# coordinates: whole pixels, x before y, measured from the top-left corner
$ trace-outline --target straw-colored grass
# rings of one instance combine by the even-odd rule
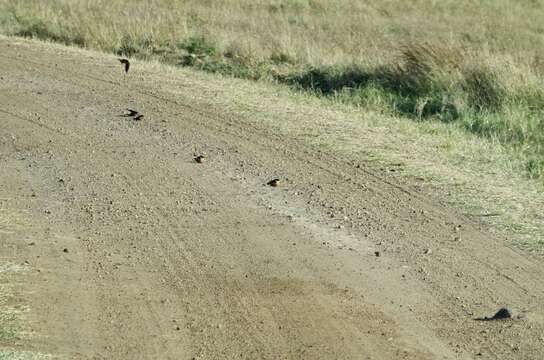
[[[194,35],[204,35],[213,40],[221,51],[238,49],[260,61],[282,53],[301,63],[319,66],[368,62],[372,63],[389,57],[395,53],[399,43],[406,42],[432,41],[443,44],[455,44],[496,54],[512,55],[527,64],[537,64],[541,67],[544,54],[544,43],[542,21],[543,5],[536,1],[501,0],[481,2],[466,0],[363,1],[359,0],[229,0],[222,1],[200,0],[173,1],[169,0],[41,0],[0,0],[4,30],[11,32],[25,31],[29,24],[33,24],[39,35],[42,25],[52,34],[66,42],[82,43],[89,47],[115,52],[125,44],[159,49],[172,43],[176,44]]]

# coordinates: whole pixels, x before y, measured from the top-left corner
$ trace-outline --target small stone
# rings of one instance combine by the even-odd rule
[[[374,254],[376,257],[380,257],[380,255],[381,255],[379,251],[375,251]]]
[[[64,253],[68,253],[70,251],[66,248],[64,248],[63,251]]]
[[[433,251],[429,248],[428,248],[424,250],[424,254],[431,254],[432,252]]]

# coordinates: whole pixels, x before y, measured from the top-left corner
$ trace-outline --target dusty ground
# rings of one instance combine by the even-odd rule
[[[0,252],[2,285],[8,286],[13,296],[6,300],[12,308],[21,308],[19,336],[0,338],[5,355],[9,348],[21,354],[50,354],[53,358],[92,359],[540,359],[544,350],[544,287],[542,262],[510,248],[504,239],[490,237],[486,229],[402,186],[380,178],[373,170],[309,148],[297,140],[282,137],[206,100],[196,100],[193,88],[180,86],[175,93],[167,91],[136,64],[125,78],[115,58],[0,38]],[[477,322],[473,318],[492,314],[503,305],[514,310],[515,319],[495,322]],[[139,122],[120,116],[127,107],[139,109],[146,117]],[[275,176],[281,179],[279,188],[263,185]],[[203,164],[193,162],[194,154],[207,154]]]

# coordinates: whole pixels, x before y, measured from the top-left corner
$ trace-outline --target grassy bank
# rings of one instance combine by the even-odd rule
[[[287,0],[265,1],[233,0],[223,1],[171,0],[135,1],[46,0],[39,2],[28,0],[0,0],[0,28],[4,33],[42,39],[106,51],[142,59],[157,59],[161,62],[249,79],[278,82],[344,103],[410,121],[439,121],[500,143],[517,158],[519,170],[529,177],[542,179],[544,174],[544,125],[543,120],[544,28],[541,24],[544,7],[537,2],[505,0],[475,3],[467,0],[434,2],[430,0],[373,2],[369,1]]]

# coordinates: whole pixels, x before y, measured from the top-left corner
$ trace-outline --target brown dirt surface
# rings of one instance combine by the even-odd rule
[[[28,268],[13,285],[16,301],[27,307],[16,342],[0,339],[2,347],[67,359],[541,359],[544,352],[544,269],[541,260],[527,256],[456,212],[383,178],[369,168],[354,165],[249,121],[209,99],[198,98],[181,76],[173,92],[152,71],[135,61],[125,76],[115,57],[14,39],[0,38],[0,264],[23,264]],[[473,318],[494,314],[502,305],[514,310],[514,319],[480,323]],[[145,115],[140,122],[121,116],[128,107]],[[206,162],[195,164],[194,154],[206,154]],[[267,180],[279,177],[278,187],[266,186]]]

